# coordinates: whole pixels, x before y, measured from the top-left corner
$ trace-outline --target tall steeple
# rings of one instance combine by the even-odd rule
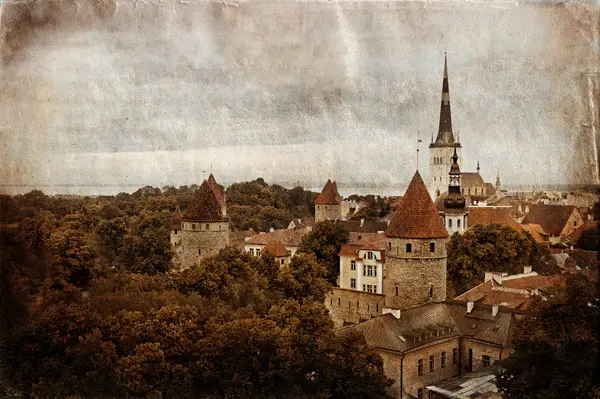
[[[496,182],[495,187],[496,191],[500,191],[500,182],[499,167],[497,171]]]
[[[452,129],[451,112],[448,77],[447,60],[446,52],[445,54],[444,71],[442,89],[442,95],[440,112],[439,127],[437,137],[434,143],[429,147],[453,147],[455,146],[460,147],[460,142],[455,141]]]

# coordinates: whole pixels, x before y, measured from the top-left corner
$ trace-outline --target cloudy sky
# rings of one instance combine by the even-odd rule
[[[493,180],[499,168],[503,182],[517,184],[598,183],[596,158],[600,88],[600,4],[591,2],[413,1],[281,1],[209,2],[194,0],[103,0],[93,3],[82,0],[7,0],[1,8],[0,149],[2,190],[11,192],[15,185],[38,186],[71,185],[89,193],[92,186],[131,187],[149,185],[177,185],[199,183],[211,167],[220,182],[236,182],[261,177],[270,182],[294,182],[319,187],[329,178],[348,184],[370,183],[387,187],[408,183],[416,167],[416,142],[422,138],[420,170],[427,175],[427,143],[437,130],[444,54],[447,50],[454,129],[463,144],[463,169],[474,170],[478,159],[485,179]]]

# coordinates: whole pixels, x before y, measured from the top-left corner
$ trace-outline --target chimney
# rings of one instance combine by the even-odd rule
[[[525,273],[523,274],[527,274],[532,272],[532,266],[524,266],[523,272]]]
[[[360,227],[363,227],[365,219],[363,218],[361,218],[361,222]]]
[[[484,282],[486,282],[492,279],[493,277],[493,272],[485,272],[484,277]]]
[[[493,279],[494,280],[499,284],[502,284],[502,281],[503,273],[497,272],[485,272],[484,277],[484,282],[486,282]]]
[[[472,309],[473,311],[474,305],[474,301],[467,301],[467,313],[471,313]]]
[[[495,304],[493,305],[492,306],[492,316],[494,317],[498,314],[499,308],[499,306]]]

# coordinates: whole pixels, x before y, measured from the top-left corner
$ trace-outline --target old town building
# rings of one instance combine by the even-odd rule
[[[217,254],[223,248],[229,245],[229,222],[226,212],[225,198],[212,173],[208,180],[204,180],[199,189],[197,189],[190,203],[182,214],[177,206],[171,225],[170,239],[174,253],[173,262],[178,269],[186,269],[203,259]]]

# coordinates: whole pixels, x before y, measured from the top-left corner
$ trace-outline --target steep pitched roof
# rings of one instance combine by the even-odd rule
[[[469,212],[468,217],[468,226],[471,227],[478,224],[483,226],[492,224],[507,225],[514,227],[521,227],[510,215],[511,207],[495,207],[473,206],[468,208]]]
[[[386,231],[387,237],[414,238],[444,238],[449,236],[441,221],[437,210],[418,171],[417,171],[410,183],[402,199],[400,204],[395,211],[390,223]]]
[[[315,202],[316,205],[339,205],[342,201],[341,197],[337,191],[337,187],[336,183],[332,183],[329,179],[322,191],[316,199]]]
[[[363,220],[336,220],[335,224],[339,225],[348,231],[351,232],[376,233],[385,231],[388,227],[388,223],[383,221],[379,222],[377,221],[367,220],[361,219]]]
[[[197,189],[190,203],[183,214],[183,220],[190,221],[219,221],[224,220],[221,210],[221,205],[215,195],[213,190],[207,180],[204,180],[199,189]]]
[[[600,221],[598,220],[590,220],[592,221],[587,221],[567,236],[571,243],[576,244],[577,242],[580,238],[583,233],[587,231],[596,229],[597,230],[600,226]]]
[[[267,243],[263,249],[263,252],[268,252],[272,254],[273,256],[278,257],[283,257],[288,256],[288,253],[286,248],[284,244],[279,241],[272,240]]]
[[[182,214],[181,213],[179,205],[177,205],[170,225],[170,229],[173,230],[177,230],[181,229]]]
[[[211,173],[207,181],[209,184],[215,196],[219,202],[219,203],[223,204],[225,201],[225,197],[212,173]]]
[[[522,221],[523,224],[528,224],[532,223],[541,225],[546,232],[553,236],[560,236],[569,218],[573,212],[577,210],[575,206],[564,205],[536,204],[531,206],[529,212]]]
[[[549,234],[544,231],[542,227],[538,224],[520,224],[521,228],[532,236],[535,242],[539,244],[543,244],[548,242],[547,238],[548,238]]]

